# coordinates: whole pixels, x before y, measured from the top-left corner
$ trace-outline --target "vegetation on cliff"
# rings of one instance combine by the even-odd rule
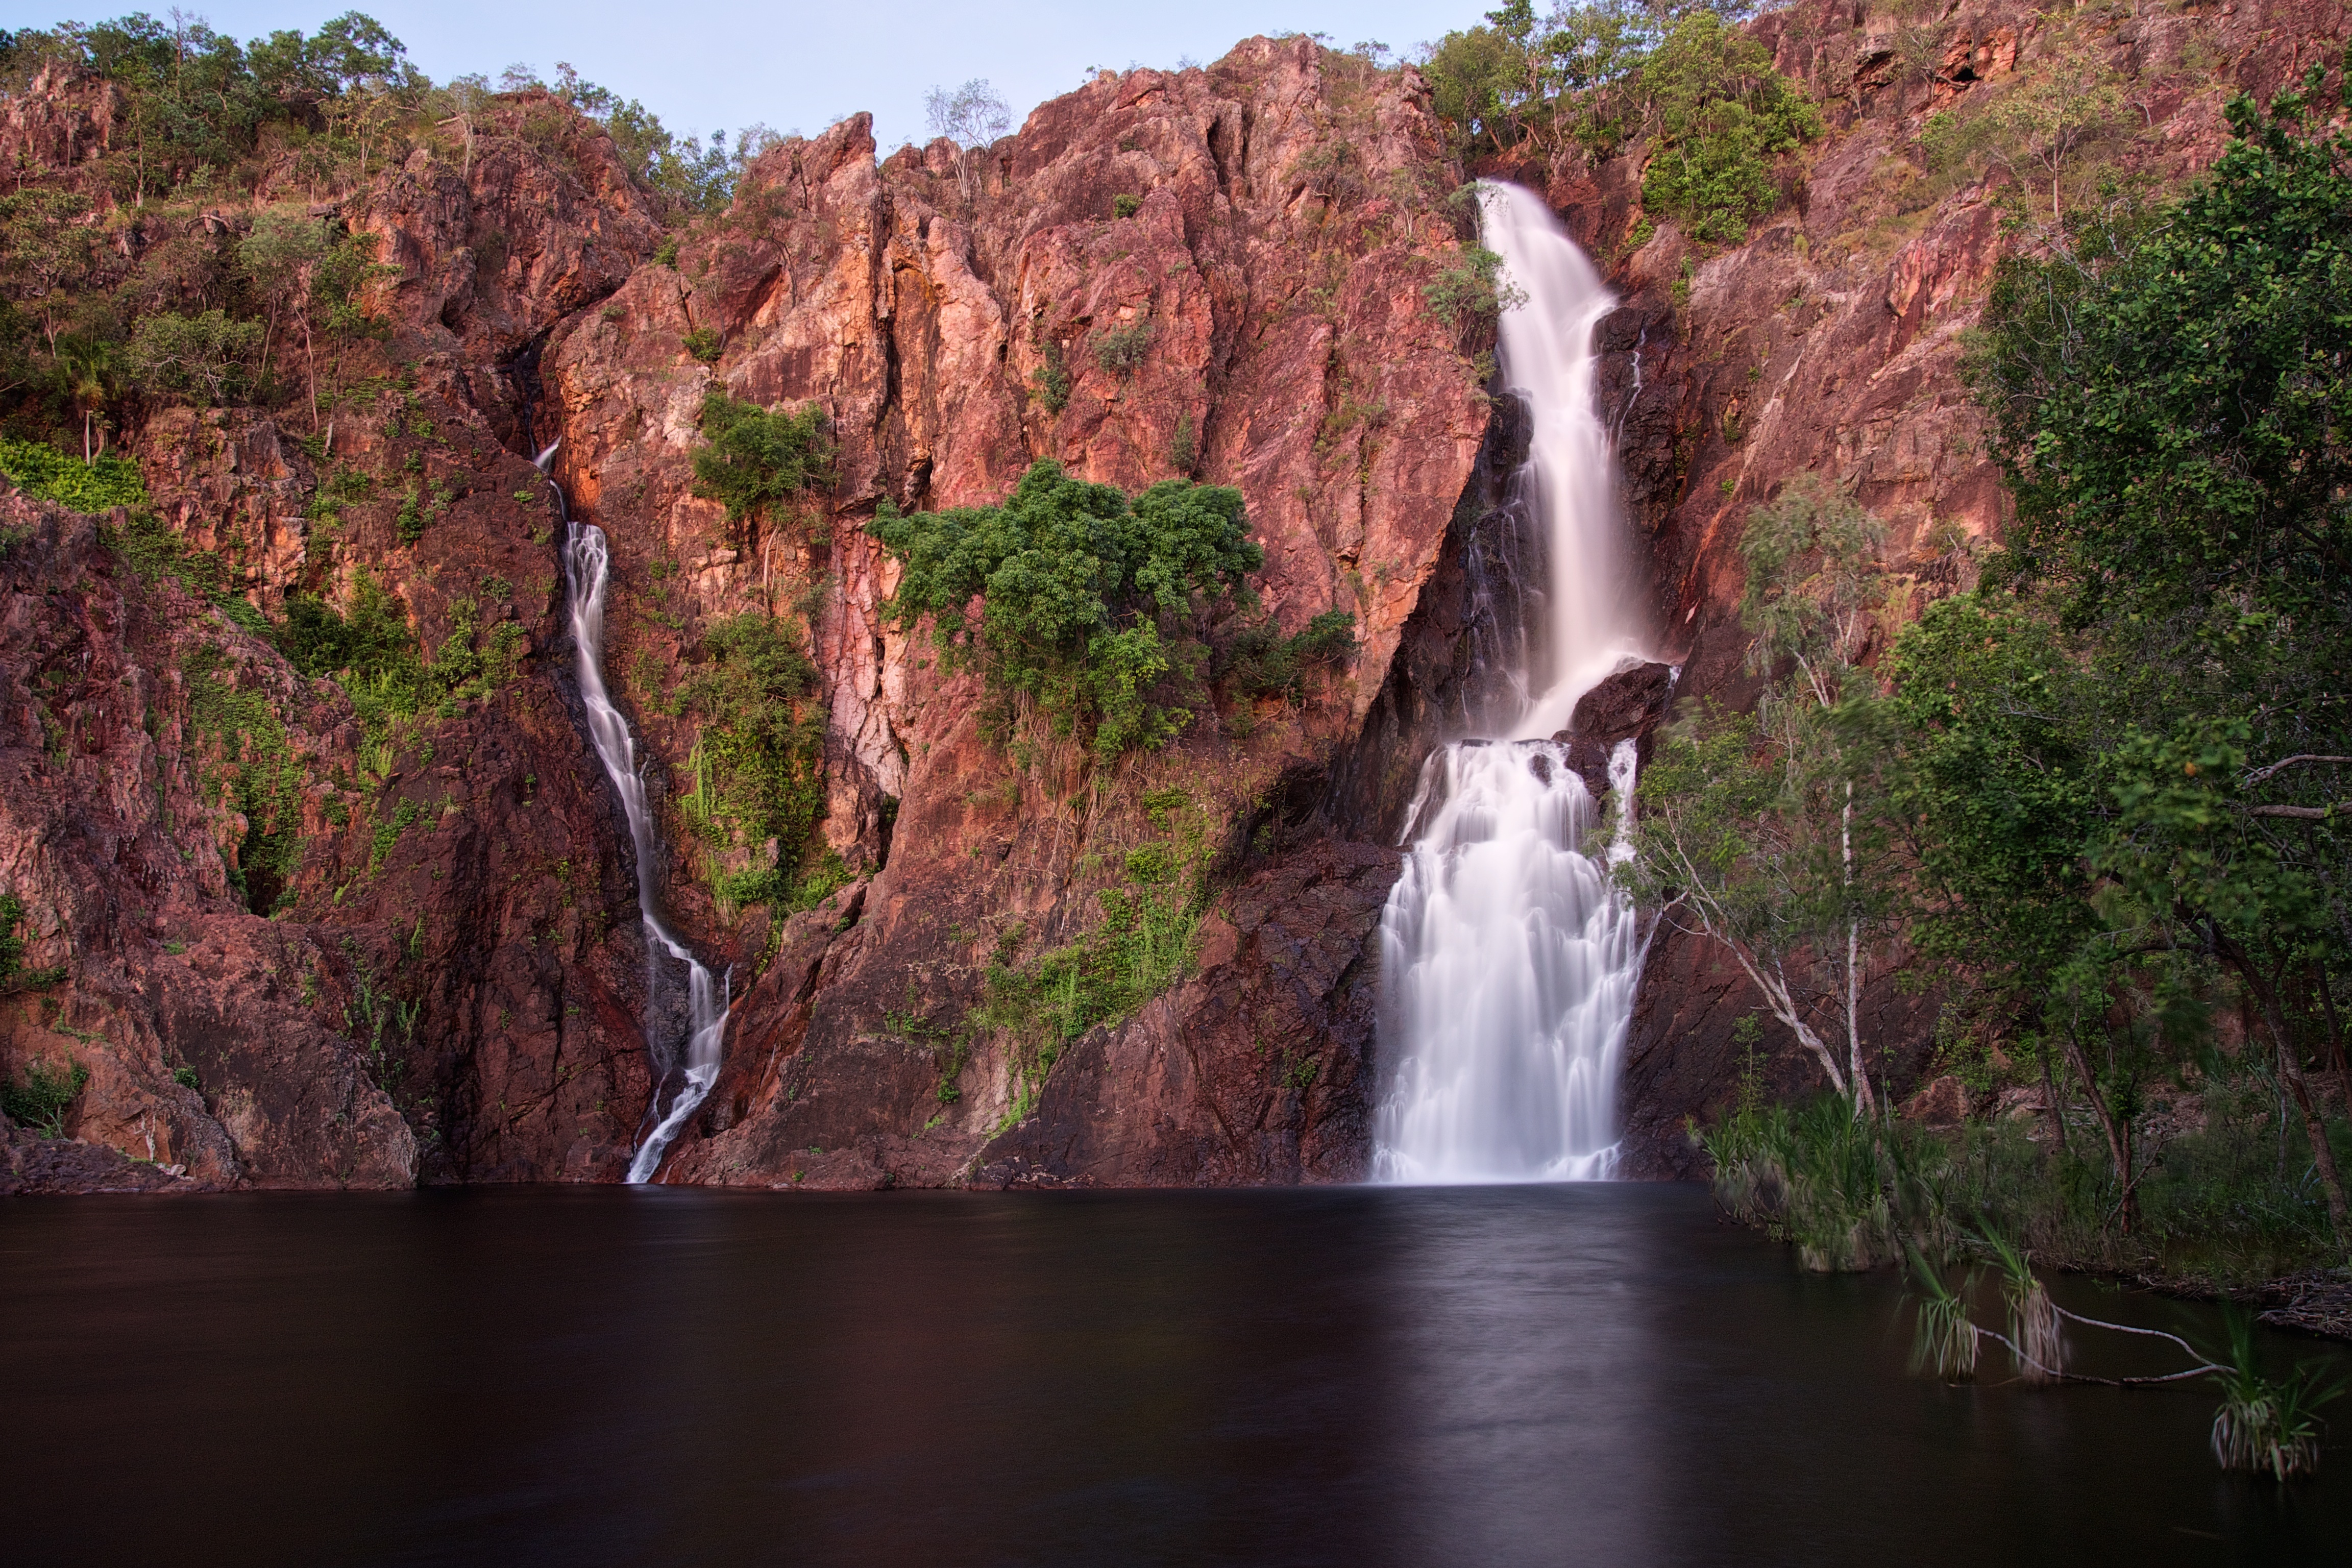
[[[1509,0],[1480,26],[1448,34],[1433,47],[1423,65],[1435,108],[1468,149],[1504,150],[1526,144],[1551,153],[1570,142],[1603,156],[1637,136],[1653,142],[1641,189],[1649,218],[1679,221],[1692,239],[1733,244],[1783,198],[1776,162],[1822,133],[1819,114],[1800,87],[1774,70],[1769,50],[1731,25],[1758,9],[1743,0],[1561,0],[1539,23],[1530,0]]]
[[[1833,1268],[2011,1247],[2054,1262],[2159,1271],[2227,1285],[2344,1261],[2352,1238],[2342,1171],[2352,1154],[2342,995],[2352,974],[2352,902],[2342,771],[2352,760],[2352,558],[2347,558],[2344,286],[2352,274],[2352,136],[2317,107],[2335,73],[2316,70],[2263,110],[2242,98],[2228,107],[2233,140],[2207,176],[2175,203],[2077,204],[2059,229],[2035,224],[1999,270],[1970,361],[2017,502],[2017,526],[1975,586],[1902,623],[1866,518],[1826,491],[1801,488],[1750,518],[1748,614],[1766,695],[1752,721],[1706,710],[1685,717],[1643,782],[1634,882],[1740,957],[1799,1038],[1852,1028],[1859,966],[1913,952],[1945,997],[1938,1043],[1956,1120],[1970,1097],[2016,1114],[1935,1134],[1886,1119],[1880,1050],[1821,1061],[1833,1096],[1806,1112],[1763,1105],[1753,1088],[1705,1141],[1727,1201]],[[2308,1399],[2217,1354],[2207,1368],[2257,1405]],[[2226,1460],[2292,1468],[2293,1439],[2216,1443]],[[1789,634],[1852,622],[1844,650]],[[1948,1292],[1920,1260],[1921,1289],[1955,1323]]]
[[[907,515],[886,504],[869,528],[904,567],[888,611],[908,630],[928,616],[940,654],[951,666],[974,665],[1001,699],[1040,708],[1060,732],[1085,734],[1106,760],[1133,747],[1157,749],[1174,738],[1193,714],[1160,690],[1172,673],[1189,679],[1202,650],[1176,635],[1183,622],[1231,598],[1263,561],[1263,550],[1247,537],[1243,499],[1237,489],[1166,480],[1132,498],[1116,487],[1073,480],[1051,459],[1030,468],[1003,506]],[[977,626],[968,614],[975,597],[982,602]]]

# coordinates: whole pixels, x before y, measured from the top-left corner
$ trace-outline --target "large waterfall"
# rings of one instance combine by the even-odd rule
[[[1546,581],[1517,585],[1541,615],[1530,616],[1534,668],[1526,672],[1524,708],[1503,738],[1463,740],[1430,757],[1406,832],[1412,847],[1383,914],[1381,1058],[1392,1067],[1375,1124],[1374,1178],[1412,1183],[1587,1179],[1608,1175],[1614,1154],[1614,1092],[1643,949],[1636,914],[1586,842],[1600,818],[1596,804],[1554,735],[1591,687],[1643,653],[1623,555],[1611,443],[1595,405],[1592,330],[1615,304],[1596,271],[1534,195],[1494,182],[1481,186],[1483,240],[1501,256],[1512,301],[1500,319],[1501,364],[1507,383],[1528,401],[1533,423],[1528,459],[1513,479],[1517,505],[1538,525]],[[1624,800],[1633,785],[1634,750],[1627,742],[1610,759],[1612,792]]]
[[[593,744],[621,800],[632,837],[637,868],[638,901],[652,964],[663,950],[688,969],[689,1024],[683,1063],[667,1062],[663,1049],[653,1053],[656,1078],[652,1110],[657,1110],[673,1065],[680,1068],[675,1098],[636,1150],[625,1179],[633,1184],[651,1180],[669,1142],[709,1093],[719,1074],[727,1010],[727,993],[660,917],[656,900],[660,852],[644,781],[626,720],[612,701],[603,675],[604,612],[610,569],[609,542],[600,527],[568,519],[564,555],[580,687]],[[537,460],[543,473],[556,448],[551,445]]]

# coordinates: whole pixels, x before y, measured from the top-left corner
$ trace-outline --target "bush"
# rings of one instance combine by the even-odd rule
[[[0,469],[31,498],[48,500],[79,512],[102,512],[116,507],[143,509],[151,503],[136,463],[121,457],[101,457],[89,463],[40,443],[0,439]]]
[[[905,567],[898,591],[885,610],[905,629],[931,616],[937,642],[950,665],[975,658],[994,691],[1036,699],[1064,732],[1091,731],[1097,752],[1108,760],[1132,746],[1161,746],[1190,721],[1190,711],[1160,700],[1154,690],[1175,667],[1160,630],[1234,594],[1263,561],[1263,551],[1248,539],[1244,500],[1238,490],[1168,479],[1131,499],[1116,488],[1070,479],[1056,462],[1034,464],[1003,506],[904,516],[886,504],[868,528]],[[971,626],[965,612],[975,596],[983,600],[980,626]]]
[[[1342,610],[1319,614],[1299,633],[1286,639],[1271,616],[1242,623],[1217,648],[1216,679],[1234,693],[1247,700],[1270,695],[1297,696],[1309,668],[1335,667],[1353,658],[1357,647],[1354,616]]]
[[[21,990],[39,989],[63,980],[65,972],[62,966],[29,971],[23,968],[22,956],[26,943],[21,931],[26,910],[20,900],[12,894],[0,895],[0,995]]]
[[[62,1069],[45,1062],[37,1060],[27,1063],[23,1080],[0,1079],[0,1111],[11,1121],[50,1139],[64,1136],[64,1115],[90,1077],[87,1068],[76,1062]]]
[[[776,844],[780,863],[742,872],[713,883],[719,895],[737,904],[774,901],[793,889],[791,875],[824,810],[822,757],[826,711],[814,699],[817,673],[801,647],[798,626],[753,612],[719,622],[703,637],[700,661],[680,688],[679,699],[703,723],[688,756],[694,787],[679,801],[683,816],[705,843],[717,850]]]
[[[1116,219],[1124,219],[1133,216],[1139,209],[1142,204],[1142,198],[1137,195],[1120,194],[1114,196],[1112,204],[1113,215]]]
[[[1123,377],[1132,374],[1144,362],[1153,333],[1152,324],[1147,321],[1138,321],[1125,327],[1107,330],[1098,335],[1094,345],[1094,353],[1097,364],[1105,373]]]
[[[1068,370],[1063,348],[1060,342],[1048,338],[1043,347],[1045,363],[1031,375],[1038,400],[1050,413],[1058,414],[1066,407],[1073,387],[1073,378]]]
[[[217,308],[191,318],[165,312],[142,321],[131,342],[128,356],[132,372],[142,383],[204,405],[221,403],[244,391],[250,382],[250,362],[257,356],[265,338],[262,322],[234,321]]]
[[[720,332],[707,327],[692,328],[683,335],[683,345],[691,357],[703,363],[716,363],[722,355],[723,341]]]
[[[1643,205],[1651,214],[1678,218],[1694,239],[1729,244],[1742,239],[1751,220],[1769,211],[1778,201],[1769,160],[1822,134],[1820,116],[1796,86],[1772,69],[1769,51],[1705,10],[1682,19],[1641,68],[1640,82],[1658,118],[1658,142],[1643,177]]]
[[[793,413],[769,412],[715,389],[705,397],[699,425],[709,444],[694,453],[695,495],[724,503],[730,522],[740,522],[789,498],[830,482],[831,444],[824,439],[825,416],[814,402]]]
[[[1525,294],[1501,279],[1502,258],[1496,251],[1474,245],[1462,249],[1459,261],[1443,270],[1423,291],[1430,309],[1457,332],[1467,327],[1493,324],[1502,310],[1522,301]]]

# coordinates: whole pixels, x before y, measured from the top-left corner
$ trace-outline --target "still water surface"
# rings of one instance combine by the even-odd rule
[[[1807,1278],[1768,1241],[1717,1224],[1698,1188],[1601,1186],[1052,1195],[757,1196],[616,1188],[0,1203],[0,1531],[10,1563],[1794,1563],[2344,1562],[2352,1557],[2352,1425],[2343,1415],[2319,1481],[2287,1489],[2219,1474],[2204,1449],[2210,1394],[1937,1386],[1906,1375],[1907,1331],[1890,1278]],[[2206,1313],[2068,1280],[2068,1303],[2210,1333]]]

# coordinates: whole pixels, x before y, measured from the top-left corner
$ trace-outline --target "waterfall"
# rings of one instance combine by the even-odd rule
[[[1582,694],[1643,654],[1623,558],[1611,440],[1595,405],[1592,330],[1615,304],[1594,268],[1533,194],[1491,181],[1481,185],[1482,239],[1501,257],[1511,300],[1500,321],[1501,370],[1531,407],[1529,458],[1514,477],[1515,500],[1539,526],[1546,581],[1517,587],[1541,612],[1529,619],[1541,638],[1523,683],[1524,705],[1505,738],[1463,740],[1431,755],[1405,832],[1411,853],[1383,912],[1381,1057],[1393,1067],[1375,1119],[1374,1179],[1426,1183],[1602,1178],[1614,1157],[1615,1089],[1643,946],[1634,910],[1611,881],[1607,865],[1629,855],[1624,810],[1601,859],[1587,851],[1598,806],[1557,740]],[[1608,764],[1612,795],[1630,797],[1636,757],[1631,742],[1617,745]]]
[[[567,526],[564,556],[577,669],[592,743],[623,805],[635,853],[639,910],[648,942],[649,966],[661,950],[687,966],[690,1024],[681,1079],[671,1104],[636,1150],[625,1179],[632,1184],[651,1180],[669,1142],[707,1096],[719,1074],[728,1002],[727,984],[715,979],[664,921],[657,908],[656,889],[661,856],[643,776],[626,721],[612,701],[603,675],[604,608],[610,576],[610,543],[600,527],[569,519],[560,487],[550,478]],[[667,1051],[653,1051],[656,1070],[652,1110],[659,1110],[661,1090],[669,1077]],[[551,445],[534,460],[544,474],[557,447]]]

